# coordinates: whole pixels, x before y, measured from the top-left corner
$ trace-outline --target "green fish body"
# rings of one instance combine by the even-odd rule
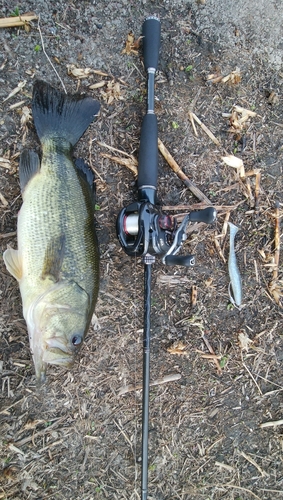
[[[23,306],[23,314],[27,324],[31,350],[34,362],[37,379],[44,380],[47,364],[58,364],[68,367],[72,366],[77,352],[88,330],[97,299],[99,284],[99,253],[94,221],[94,202],[93,187],[90,183],[92,177],[86,164],[81,161],[76,165],[72,160],[72,148],[99,111],[99,103],[87,97],[65,95],[44,82],[37,82],[34,87],[32,108],[35,126],[42,145],[42,157],[41,166],[37,154],[31,151],[24,151],[21,156],[19,170],[23,201],[19,214],[17,228],[18,250],[8,249],[4,254],[4,260],[9,271],[19,282]]]

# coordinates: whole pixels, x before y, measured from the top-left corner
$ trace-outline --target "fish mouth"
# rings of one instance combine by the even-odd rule
[[[74,361],[74,354],[62,339],[56,337],[52,337],[44,341],[46,344],[46,348],[43,354],[43,362],[49,364],[53,364],[63,366],[69,368],[73,367]]]
[[[66,344],[63,340],[57,337],[53,337],[45,340],[45,349],[39,349],[35,348],[33,352],[33,358],[37,380],[40,384],[46,382],[46,372],[48,364],[57,365],[70,369],[73,367],[75,359],[74,354]]]

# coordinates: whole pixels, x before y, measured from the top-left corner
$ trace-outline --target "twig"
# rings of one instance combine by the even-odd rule
[[[199,203],[189,204],[169,206],[164,206],[163,205],[162,210],[175,211],[179,210],[186,211],[199,210],[203,209],[207,207],[207,205],[204,201]],[[242,201],[233,205],[210,205],[218,212],[220,211],[229,212],[237,209],[239,205],[243,203]]]
[[[47,54],[45,50],[44,42],[40,26],[40,16],[38,16],[38,30],[40,35],[42,47],[43,52],[45,55],[55,73],[61,83],[62,86],[65,93],[67,94],[67,91],[63,82],[57,71],[48,55]]]
[[[3,18],[0,19],[0,28],[19,27],[24,26],[33,20],[37,20],[39,18],[32,12],[18,16]]]
[[[107,158],[117,163],[126,167],[127,168],[136,176],[138,175],[137,168],[133,162],[133,159],[127,158],[122,158],[115,156],[111,156],[110,154],[104,153],[100,153],[101,156],[105,158]]]
[[[175,373],[177,374],[171,374],[155,380],[150,383],[150,386],[154,386],[159,385],[178,380],[181,378],[181,374]],[[129,392],[137,390],[142,389],[143,385],[142,384],[138,384],[136,385],[129,385],[121,388],[118,392],[118,396],[123,395]]]
[[[279,206],[279,202],[276,202],[275,209],[275,218],[274,239],[274,263],[276,267],[274,268],[273,273],[273,280],[277,280],[278,278],[279,259],[280,257],[280,221]]]
[[[207,126],[203,124],[199,118],[193,112],[189,112],[189,116],[191,114],[193,119],[197,122],[204,131],[209,137],[217,146],[221,146],[221,144],[220,142],[208,128]]]
[[[166,160],[169,165],[172,169],[184,183],[197,198],[208,205],[213,205],[210,201],[194,184],[184,173],[179,166],[167,149],[160,139],[158,139],[158,147],[160,152]]]
[[[256,386],[258,390],[260,395],[262,396],[263,394],[260,387],[259,386],[257,382],[247,366],[244,362],[243,357],[242,351],[241,354],[242,362],[243,366],[249,374]]]
[[[15,230],[14,232],[4,233],[0,234],[0,239],[8,238],[11,237],[15,236],[17,233]]]
[[[259,204],[260,186],[261,174],[259,170],[255,175],[255,211],[257,215],[259,208]]]
[[[203,334],[201,338],[202,338],[204,342],[210,353],[211,354],[215,356],[217,356],[216,355],[213,349],[205,335]],[[220,375],[222,374],[222,370],[220,364],[219,365],[219,360],[215,357],[214,356],[213,360],[217,368],[218,374]]]
[[[260,428],[277,427],[275,426],[283,425],[283,419],[282,419],[275,421],[271,421],[265,422],[261,424],[260,423]]]
[[[250,494],[255,498],[258,500],[263,500],[255,494],[252,490],[233,484],[227,483],[219,484],[211,483],[213,484],[208,484],[205,486],[201,486],[200,489],[215,488],[221,488],[222,490],[226,488],[230,488],[238,490],[243,491]]]
[[[218,235],[217,231],[215,231],[214,236],[214,243],[217,251],[220,257],[223,261],[225,263],[226,263],[226,259],[224,255],[220,244],[218,240],[218,238],[222,238],[223,237],[222,233],[221,235]]]
[[[260,473],[263,477],[267,477],[268,475],[257,463],[254,459],[244,452],[243,451],[239,451],[239,454],[242,456],[256,468]]]

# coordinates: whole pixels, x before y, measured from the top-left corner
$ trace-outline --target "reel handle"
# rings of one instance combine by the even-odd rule
[[[144,22],[142,27],[143,43],[143,49],[144,63],[146,71],[150,68],[157,70],[159,53],[161,32],[161,26],[160,22],[158,18],[154,16],[149,16]]]

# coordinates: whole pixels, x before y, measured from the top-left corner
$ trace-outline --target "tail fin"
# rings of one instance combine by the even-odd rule
[[[100,106],[99,102],[90,97],[75,95],[68,95],[54,88],[46,82],[38,81],[34,85],[33,91],[32,108],[35,127],[40,140],[44,137],[60,137],[66,139],[74,146],[98,113]]]

